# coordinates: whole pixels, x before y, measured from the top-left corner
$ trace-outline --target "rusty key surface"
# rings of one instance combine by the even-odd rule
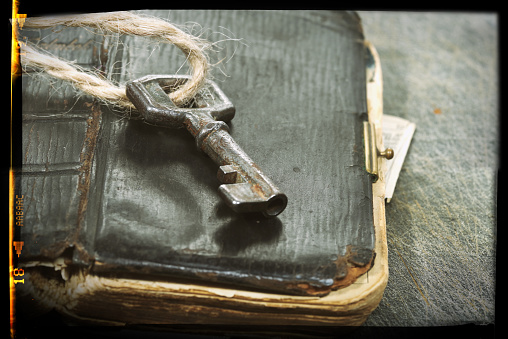
[[[268,217],[275,217],[284,210],[287,204],[287,198],[259,168],[231,137],[227,123],[235,116],[235,108],[231,102],[213,81],[207,81],[205,88],[195,97],[189,107],[181,108],[174,105],[167,94],[182,85],[190,77],[182,75],[151,75],[129,82],[126,87],[126,92],[128,97],[136,107],[147,123],[170,128],[185,128],[194,136],[198,149],[202,150],[220,166],[217,175],[220,182],[219,193],[225,202],[235,211],[240,213],[253,212],[259,212]]]

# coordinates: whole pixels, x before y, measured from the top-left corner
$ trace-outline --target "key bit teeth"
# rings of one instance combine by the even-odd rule
[[[223,165],[225,166],[220,166],[217,175],[218,180],[222,183],[225,184],[230,184],[239,183],[243,182],[242,177],[235,168],[234,166],[230,165]]]

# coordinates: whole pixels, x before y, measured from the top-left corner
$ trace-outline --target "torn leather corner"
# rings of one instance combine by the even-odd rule
[[[331,292],[348,286],[354,283],[362,275],[369,271],[374,265],[375,254],[374,250],[357,246],[348,245],[347,247],[346,254],[334,260],[331,264],[336,266],[336,272],[333,280],[333,284],[329,286],[317,286],[307,283],[291,283],[287,285],[287,288],[291,290],[297,290],[302,294],[321,297],[325,296]]]
[[[352,284],[362,275],[369,271],[372,267],[374,263],[375,255],[375,251],[371,249],[348,245],[347,250],[345,257],[340,258],[336,261],[337,265],[343,266],[347,267],[347,273],[344,277],[340,279],[336,279],[334,284],[332,290],[343,288]]]

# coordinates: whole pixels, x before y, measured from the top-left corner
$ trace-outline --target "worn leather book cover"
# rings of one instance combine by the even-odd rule
[[[53,309],[76,318],[111,324],[200,324],[360,325],[381,299],[387,277],[384,229],[384,195],[383,158],[375,181],[366,168],[365,123],[377,130],[377,146],[382,146],[380,123],[382,114],[381,69],[374,50],[365,40],[360,19],[355,12],[295,11],[146,11],[142,13],[169,19],[175,25],[192,21],[208,28],[225,27],[244,43],[238,45],[225,66],[227,77],[215,79],[236,108],[236,117],[229,123],[230,135],[288,197],[287,208],[275,218],[264,218],[256,214],[239,214],[230,209],[218,196],[217,165],[198,148],[187,130],[156,127],[129,117],[39,70],[26,69],[22,77],[22,163],[15,171],[15,195],[22,201],[23,221],[15,239],[23,242],[16,265],[24,270],[24,284],[15,284],[19,309]],[[176,74],[185,58],[175,46],[148,42],[145,38],[122,35],[105,35],[93,29],[60,27],[56,29],[21,29],[21,36],[53,54],[97,72],[120,84],[151,74]]]

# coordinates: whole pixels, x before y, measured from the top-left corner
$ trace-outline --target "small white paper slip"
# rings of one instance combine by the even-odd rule
[[[387,166],[387,171],[385,176],[386,184],[386,190],[385,197],[389,203],[393,196],[394,190],[403,164],[416,127],[415,124],[407,120],[394,116],[384,114],[382,124],[384,148],[392,148],[394,151],[394,157],[386,162]]]

